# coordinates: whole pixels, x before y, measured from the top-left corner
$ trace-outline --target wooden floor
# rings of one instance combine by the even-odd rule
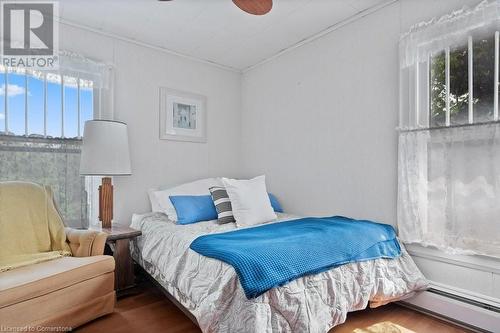
[[[140,289],[138,294],[119,299],[114,313],[89,323],[74,331],[81,333],[99,333],[104,332],[108,333],[119,332],[164,332],[181,333],[200,332],[199,328],[192,323],[186,316],[157,289],[147,282]],[[333,329],[328,333],[450,333],[469,332],[469,331],[397,305],[387,305],[377,309],[360,311],[349,314],[347,322]]]

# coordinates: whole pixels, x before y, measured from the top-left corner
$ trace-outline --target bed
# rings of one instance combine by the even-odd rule
[[[231,231],[237,229],[234,223],[218,224],[216,220],[186,225],[178,225],[169,220],[164,213],[147,213],[133,216],[131,226],[142,231],[142,236],[137,238],[131,245],[133,259],[179,304],[192,315],[203,332],[326,332],[331,328],[344,322],[348,312],[364,309],[368,306],[375,307],[413,296],[416,292],[427,289],[428,283],[401,244],[401,256],[394,259],[378,259],[346,264],[318,274],[310,275],[294,280],[280,287],[274,288],[253,299],[247,299],[233,267],[221,261],[203,256],[190,249],[190,245],[198,236]],[[294,220],[300,217],[286,214],[278,214],[278,219],[270,223]]]

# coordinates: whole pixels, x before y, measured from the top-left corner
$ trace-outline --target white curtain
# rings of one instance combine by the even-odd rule
[[[459,124],[448,121],[444,126],[431,123],[432,88],[431,83],[431,58],[447,49],[446,82],[443,75],[444,92],[450,88],[450,76],[455,80],[464,80],[465,87],[469,84],[469,95],[472,82],[467,78],[458,78],[455,72],[450,73],[450,48],[457,46],[471,47],[471,41],[482,35],[497,39],[500,28],[500,0],[484,1],[474,8],[464,8],[443,17],[417,24],[401,37],[400,46],[400,103],[398,181],[398,227],[400,237],[404,242],[436,247],[449,253],[478,254],[500,257],[500,123],[498,117],[498,103],[493,101],[482,104],[493,117],[485,121],[479,118],[478,96],[469,99],[469,119]],[[455,97],[451,92],[447,95],[448,102],[441,111],[445,111],[447,117],[451,116],[451,103]],[[469,64],[465,69],[472,73],[475,68],[470,66],[473,52],[468,52]],[[488,69],[477,73],[494,72],[494,66],[488,62]],[[491,90],[499,79],[491,77]],[[498,65],[498,54],[494,62]]]
[[[114,119],[114,67],[110,64],[97,61],[86,57],[80,54],[65,50],[59,51],[59,74],[82,78],[93,82],[94,91],[97,95],[95,99],[94,108],[94,117],[97,119]]]
[[[79,175],[80,153],[81,141],[72,139],[59,139],[27,138],[14,136],[0,135],[0,181],[29,181],[51,186],[60,212],[63,216],[66,225],[73,227],[88,227],[88,213],[87,196],[84,185],[84,178]]]
[[[466,42],[472,31],[477,32],[486,32],[492,30],[498,29],[500,22],[500,0],[484,0],[474,8],[465,7],[450,14],[439,18],[435,18],[429,21],[416,24],[407,32],[401,36],[400,45],[400,64],[401,68],[410,67],[419,62],[425,62],[430,54],[442,51],[446,48]]]
[[[473,9],[465,7],[450,14],[414,25],[408,32],[402,35],[399,43],[400,63],[400,104],[399,129],[403,130],[429,127],[429,119],[431,100],[429,82],[432,57],[445,52],[446,49],[461,47],[467,48],[469,37],[473,37],[474,41],[486,37],[494,37],[496,32],[500,30],[500,0],[485,0]]]
[[[88,58],[80,54],[65,50],[61,50],[59,53],[59,70],[62,74],[92,81],[95,88],[104,89],[111,89],[113,81],[113,68],[111,65]]]
[[[114,68],[112,64],[105,63],[88,58],[80,54],[65,50],[59,51],[59,70],[61,74],[82,78],[93,82],[94,92],[94,119],[114,119]],[[86,193],[85,202],[87,215],[88,225],[93,226],[99,226],[98,213],[98,187],[101,182],[101,177],[93,176],[86,176],[84,179],[84,189]]]
[[[500,257],[500,123],[472,126],[457,127],[435,130],[419,130],[399,133],[399,178],[398,211],[399,233],[402,240],[408,243],[418,243],[439,248],[449,253],[482,254]]]
[[[11,133],[2,133],[0,137],[0,181],[10,181],[15,180],[30,181],[52,186],[55,197],[66,224],[73,227],[84,228],[97,223],[97,182],[96,177],[83,177],[79,175],[80,162],[81,138],[76,138],[44,137],[40,134],[31,136],[15,135]],[[37,71],[28,73],[38,77],[50,76],[56,82],[60,82],[60,76],[71,77],[75,83],[77,78],[91,82],[93,90],[93,117],[99,119],[113,119],[113,69],[112,65],[101,63],[78,54],[62,50],[59,54],[59,69],[45,73]],[[24,73],[23,69],[10,69]]]

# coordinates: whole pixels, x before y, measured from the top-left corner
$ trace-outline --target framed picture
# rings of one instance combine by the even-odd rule
[[[206,127],[207,112],[206,107],[206,97],[201,95],[194,94],[161,87],[160,90],[160,139],[180,141],[203,142],[207,142]]]

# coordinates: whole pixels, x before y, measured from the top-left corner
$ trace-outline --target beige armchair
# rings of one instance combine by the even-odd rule
[[[32,221],[25,222],[27,217],[47,215],[47,210],[40,215],[33,212],[33,199],[28,202],[16,202],[16,189],[12,189],[12,183],[7,186],[0,182],[0,245],[0,262],[9,255],[17,255],[16,251],[24,255],[42,247],[42,255],[52,251],[59,257],[39,260],[35,263],[25,263],[14,265],[0,273],[0,322],[2,329],[11,331],[18,327],[56,327],[69,330],[101,316],[113,312],[115,303],[114,278],[115,263],[113,257],[103,255],[106,238],[106,234],[96,231],[71,229],[62,227],[48,236],[51,248],[43,249],[48,243],[40,234],[45,226],[37,217]],[[19,183],[23,191],[36,191],[35,196],[41,195],[40,186],[33,184]],[[6,233],[13,233],[20,228],[24,228],[23,235],[13,244],[14,236],[9,237]],[[62,249],[57,248],[53,251],[58,239],[55,235],[62,236]],[[12,216],[12,207],[23,210]],[[43,228],[37,229],[31,225],[41,223]],[[29,234],[36,232],[36,242]],[[48,205],[49,214],[52,208],[50,199]],[[24,192],[19,198],[26,197]],[[55,227],[49,223],[49,229]],[[21,252],[28,247],[28,252]],[[26,238],[27,244],[22,244]]]
[[[102,232],[93,231],[89,230],[82,230],[74,229],[66,227],[65,230],[67,241],[71,249],[72,255],[75,257],[84,257],[102,255],[104,251],[106,240],[107,235]]]

